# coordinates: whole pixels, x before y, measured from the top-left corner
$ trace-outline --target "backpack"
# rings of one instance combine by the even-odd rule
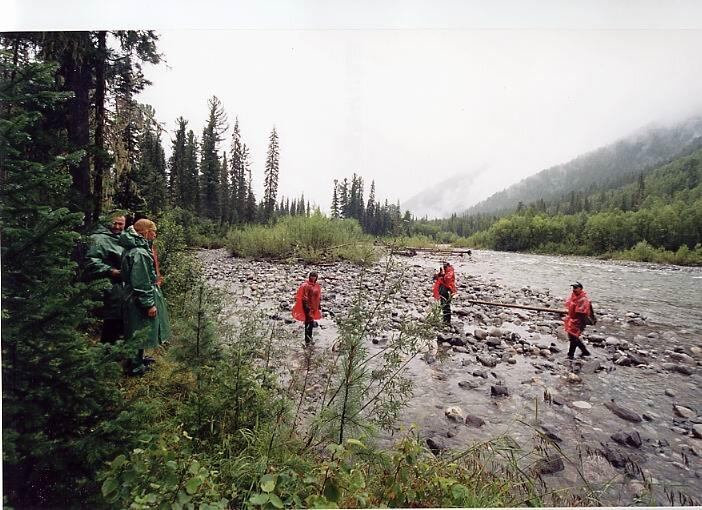
[[[597,317],[596,316],[591,302],[590,305],[590,309],[589,314],[584,317],[584,324],[587,325],[596,325],[597,321]]]

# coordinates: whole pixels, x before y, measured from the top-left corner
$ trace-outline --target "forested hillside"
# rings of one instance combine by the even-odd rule
[[[542,200],[527,205],[520,203],[516,213],[498,219],[494,217],[491,224],[474,231],[466,243],[510,251],[535,250],[547,252],[592,255],[622,251],[622,256],[639,260],[702,264],[702,151],[698,151],[689,156],[681,158],[639,176],[633,183],[606,191],[591,194],[571,192],[569,196],[561,200],[549,202]],[[476,218],[454,218],[442,224],[446,229],[455,229],[464,222],[469,226]]]
[[[690,154],[702,147],[702,118],[696,117],[670,127],[652,127],[610,145],[578,157],[570,162],[547,169],[521,181],[467,209],[466,214],[502,214],[515,211],[520,203],[526,204],[540,200],[552,202],[573,192],[580,194],[593,194],[600,191],[612,189],[631,182],[641,173],[645,173],[662,164]]]

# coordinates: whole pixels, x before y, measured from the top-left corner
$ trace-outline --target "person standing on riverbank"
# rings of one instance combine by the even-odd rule
[[[435,300],[441,302],[443,322],[448,326],[451,322],[451,303],[452,299],[457,292],[455,280],[455,272],[453,266],[448,262],[443,262],[442,266],[433,278],[434,282],[433,292]]]
[[[311,271],[308,276],[307,280],[301,284],[296,293],[296,302],[291,313],[295,319],[305,323],[305,344],[308,345],[313,341],[313,329],[317,321],[322,318],[320,307],[321,299],[321,287],[317,281],[318,275],[316,271]]]
[[[567,314],[564,320],[564,326],[570,342],[569,350],[567,355],[568,359],[574,359],[576,348],[580,348],[581,352],[581,356],[590,356],[590,352],[580,338],[587,324],[592,324],[592,307],[588,296],[580,282],[576,282],[570,285],[573,289],[571,294],[566,303]]]
[[[89,237],[89,245],[86,255],[86,273],[92,279],[109,279],[110,286],[103,291],[103,306],[100,313],[103,320],[101,342],[114,343],[123,335],[122,302],[123,284],[120,271],[121,267],[121,260],[124,249],[119,243],[119,238],[125,227],[126,217],[122,211],[114,211],[98,224],[94,231]]]
[[[141,375],[147,371],[146,363],[153,360],[144,357],[144,350],[157,347],[170,339],[171,331],[167,306],[159,285],[159,278],[152,246],[157,234],[156,223],[147,219],[140,219],[131,227],[123,232],[120,238],[120,243],[125,249],[121,266],[121,276],[125,284],[124,299],[123,297],[125,337],[130,338],[142,330],[146,330],[145,340],[131,364],[129,371],[129,375]]]

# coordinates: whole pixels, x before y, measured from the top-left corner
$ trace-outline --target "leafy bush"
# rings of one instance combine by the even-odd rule
[[[378,258],[368,236],[364,235],[357,221],[349,219],[332,220],[318,213],[308,217],[302,216],[284,217],[273,226],[249,225],[231,230],[227,236],[226,245],[233,255],[245,257],[283,259],[298,258],[308,262],[318,262],[326,260],[347,260],[358,263],[368,263]]]

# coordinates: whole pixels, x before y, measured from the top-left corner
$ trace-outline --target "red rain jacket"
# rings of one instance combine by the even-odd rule
[[[440,300],[440,296],[439,289],[441,285],[448,288],[451,294],[455,294],[457,291],[455,280],[455,275],[454,268],[449,265],[440,276],[437,277],[434,283],[433,289],[433,293],[435,300]]]
[[[591,315],[591,304],[586,292],[584,290],[577,296],[574,291],[566,302],[566,306],[568,313],[564,320],[564,324],[566,332],[580,338],[583,329],[578,314]]]
[[[306,317],[303,305],[304,300],[310,308],[310,314],[314,320],[318,320],[322,318],[320,309],[321,293],[321,287],[317,282],[313,282],[306,280],[298,289],[296,295],[296,302],[291,313],[296,320],[304,322]]]

